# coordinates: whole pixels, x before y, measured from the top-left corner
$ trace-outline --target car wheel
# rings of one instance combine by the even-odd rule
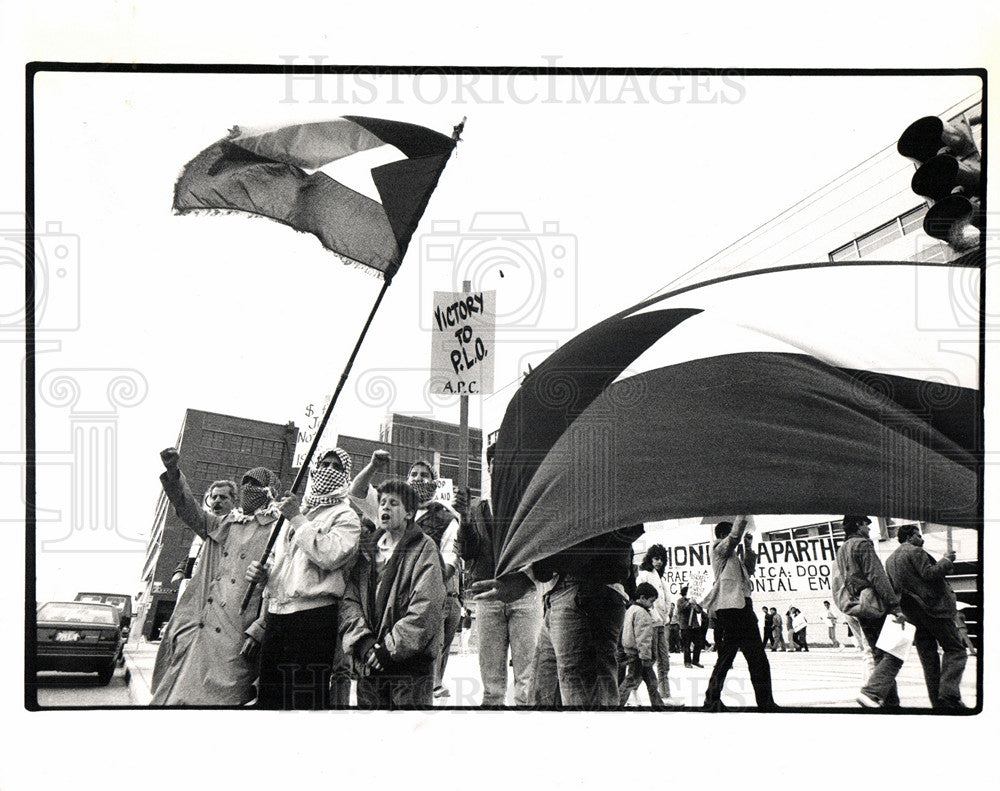
[[[112,662],[110,666],[102,669],[98,671],[98,681],[100,685],[105,686],[109,684],[114,674],[116,663]]]

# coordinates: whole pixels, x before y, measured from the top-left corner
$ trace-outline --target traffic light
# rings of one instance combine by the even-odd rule
[[[918,168],[911,182],[912,191],[928,199],[931,204],[922,226],[928,235],[946,242],[956,250],[964,251],[976,247],[980,242],[986,219],[982,210],[982,187],[980,155],[972,135],[971,126],[964,121],[946,122],[933,115],[914,121],[898,139],[897,149],[900,154],[914,161]],[[979,123],[978,117],[972,123]]]

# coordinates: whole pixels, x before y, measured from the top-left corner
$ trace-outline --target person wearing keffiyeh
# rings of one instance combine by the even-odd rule
[[[303,502],[290,492],[276,505],[287,522],[275,546],[273,561],[264,566],[255,560],[246,571],[246,580],[266,584],[261,615],[246,631],[245,654],[251,655],[260,647],[259,707],[269,709],[316,709],[346,704],[346,679],[336,677],[331,700],[331,682],[336,668],[344,665],[338,637],[338,610],[346,588],[347,576],[356,559],[361,531],[360,523],[347,498],[351,467],[350,455],[340,448],[320,449],[310,470],[308,488]]]

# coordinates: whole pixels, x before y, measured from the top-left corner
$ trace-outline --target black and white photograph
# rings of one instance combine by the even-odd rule
[[[443,49],[415,48],[397,27],[380,42],[378,14],[350,12],[348,29],[373,38],[344,45],[332,11],[299,43],[279,30],[212,51],[204,24],[155,31],[156,12],[109,6],[101,15],[30,19],[4,83],[24,114],[8,158],[24,189],[4,188],[2,348],[5,356],[4,520],[17,530],[7,545],[5,704],[21,734],[3,788],[58,787],[74,758],[150,788],[189,782],[282,782],[294,763],[329,752],[319,778],[413,783],[437,761],[448,782],[510,786],[536,765],[545,782],[643,782],[640,755],[668,782],[698,782],[685,753],[719,780],[774,763],[772,776],[830,788],[859,772],[900,782],[882,762],[905,745],[914,783],[925,760],[957,772],[989,756],[979,741],[989,718],[987,570],[994,489],[995,226],[988,209],[989,38],[998,27],[986,4],[972,6],[982,29],[969,45],[909,59],[894,33],[882,59],[824,44],[825,59],[788,40],[771,60],[759,49],[678,46],[588,50],[536,36],[509,51],[452,8]],[[239,757],[234,775],[201,752],[211,743]],[[646,9],[631,20],[667,25],[669,14]],[[739,744],[738,758],[713,767],[724,744]]]

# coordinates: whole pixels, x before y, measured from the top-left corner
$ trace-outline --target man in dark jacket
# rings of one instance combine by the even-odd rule
[[[699,663],[702,646],[701,629],[703,613],[699,604],[688,597],[689,586],[685,585],[680,588],[680,596],[676,604],[681,637],[680,637],[685,667],[704,667]]]
[[[511,601],[481,600],[476,602],[479,666],[484,689],[482,705],[504,705],[507,691],[508,648],[514,676],[514,705],[527,705],[532,663],[541,622],[541,599],[534,584],[524,573],[514,575],[521,590],[513,590]],[[484,498],[473,505],[470,519],[463,514],[458,532],[457,551],[460,558],[465,561],[470,584],[493,579],[505,532],[494,520],[490,499]],[[495,445],[490,445],[486,452],[487,471],[491,472]]]
[[[902,611],[908,621],[916,626],[915,644],[923,669],[930,702],[934,708],[962,708],[960,685],[967,659],[963,643],[955,623],[956,597],[946,577],[954,568],[955,552],[949,551],[937,562],[923,548],[924,541],[917,524],[900,527],[897,537],[900,545],[886,561],[886,571],[893,586],[900,594]],[[939,657],[938,646],[943,650],[943,657]]]
[[[873,588],[884,608],[900,623],[905,623],[898,597],[877,555],[869,534],[871,521],[866,515],[845,515],[842,520],[846,540],[837,550],[837,564],[843,576],[844,585],[853,596],[858,596],[865,588]],[[856,700],[865,708],[893,708],[899,706],[896,677],[903,662],[895,656],[875,647],[887,614],[875,619],[858,619],[865,638],[872,648],[875,667]]]

